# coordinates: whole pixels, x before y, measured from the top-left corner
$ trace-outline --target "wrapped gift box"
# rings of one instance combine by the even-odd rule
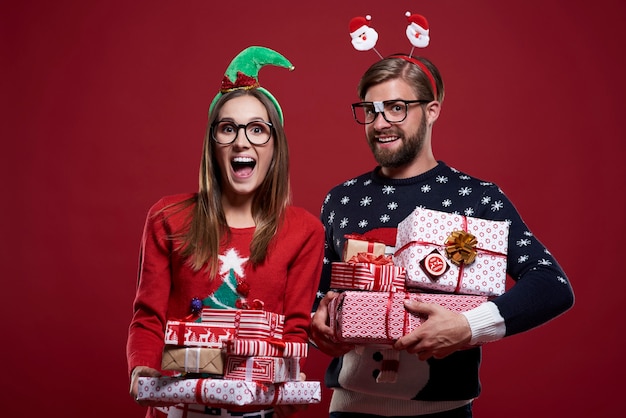
[[[404,307],[404,300],[408,299],[431,303],[436,303],[452,311],[463,312],[474,308],[488,300],[485,296],[444,294],[411,293],[399,292],[377,292],[345,291],[332,300],[329,306],[330,315],[330,326],[333,330],[337,341],[358,344],[392,344],[395,340],[417,328],[422,323],[422,318],[415,314],[407,311]]]
[[[394,261],[396,265],[403,266],[406,270],[406,288],[428,291],[437,291],[461,294],[495,296],[503,294],[505,290],[509,226],[507,221],[493,221],[425,209],[418,208],[398,225]],[[472,246],[468,244],[473,235],[475,239]],[[456,264],[453,259],[461,260]]]
[[[184,347],[165,345],[163,352],[161,369],[168,370],[197,373],[206,373],[220,375],[224,374],[224,354],[222,350],[218,348],[192,347]]]
[[[342,261],[347,261],[354,256],[360,253],[365,253],[372,254],[376,256],[385,254],[386,245],[380,242],[368,241],[365,237],[355,234],[345,236],[346,240],[344,246]]]
[[[333,262],[331,265],[331,278],[330,289],[337,289],[377,291],[404,291],[405,287],[405,270],[403,267],[395,266],[390,256],[385,256],[371,257],[358,255],[353,257],[347,262]]]
[[[236,380],[208,379],[186,379],[171,377],[139,377],[138,382],[138,400],[157,400],[163,402],[200,404],[216,406],[225,405],[264,405],[287,404],[302,404],[319,403],[321,399],[321,382],[313,381],[288,382],[277,384],[266,384]]]
[[[224,342],[223,348],[227,355],[250,356],[292,357],[305,358],[308,354],[308,343],[290,342],[286,342],[281,340],[269,339],[262,340],[244,339],[232,339]]]
[[[279,314],[263,310],[244,310],[203,308],[200,317],[201,323],[210,325],[213,328],[220,328],[225,330],[229,338],[249,338],[254,339],[271,338],[282,339],[284,328],[284,315]]]
[[[223,342],[230,338],[234,332],[233,328],[213,327],[209,324],[203,323],[176,321],[169,321],[166,323],[165,338],[165,344],[183,346],[214,348],[222,349]]]
[[[224,372],[224,379],[252,381],[258,382],[275,383],[294,381],[298,381],[300,372],[299,358],[291,357],[292,358],[261,356],[236,356],[228,355],[226,358],[226,364]]]

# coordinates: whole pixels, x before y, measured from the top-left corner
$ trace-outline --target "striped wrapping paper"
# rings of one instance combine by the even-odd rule
[[[331,289],[361,290],[374,291],[404,291],[405,287],[405,268],[392,265],[380,265],[369,263],[332,262],[331,267],[331,281],[330,285]]]
[[[308,356],[308,343],[288,342],[272,339],[263,340],[243,339],[233,339],[225,341],[223,347],[226,353],[230,355],[251,356],[293,357],[304,358]]]
[[[189,404],[199,404],[219,406],[224,405],[264,405],[287,404],[304,404],[319,403],[321,399],[321,383],[317,381],[308,381],[288,382],[276,384],[264,384],[239,380],[205,379],[188,379],[172,377],[139,377],[138,382],[138,389],[137,400],[148,400]]]
[[[299,380],[300,367],[298,358],[291,358],[260,356],[229,356],[226,357],[226,362],[224,370],[224,379],[252,381],[267,383],[277,383],[295,381]]]
[[[229,338],[273,338],[282,339],[284,328],[284,315],[279,314],[262,310],[246,310],[224,309],[203,308],[200,319],[202,324],[206,324],[216,328],[225,328],[233,331]]]

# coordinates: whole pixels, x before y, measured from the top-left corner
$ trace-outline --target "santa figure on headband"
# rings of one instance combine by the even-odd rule
[[[429,26],[427,21],[425,17],[421,15],[417,14],[412,14],[408,11],[404,14],[407,16],[408,24],[406,31],[406,35],[410,42],[414,47],[423,48],[428,46],[430,40],[429,33]]]

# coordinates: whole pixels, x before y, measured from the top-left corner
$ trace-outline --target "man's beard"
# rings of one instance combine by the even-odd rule
[[[400,148],[394,151],[387,149],[382,149],[377,146],[378,142],[375,137],[376,134],[382,132],[374,132],[368,135],[368,143],[378,164],[383,167],[398,168],[411,163],[419,155],[423,148],[426,134],[426,119],[423,114],[420,125],[417,131],[414,135],[404,137],[399,141],[402,141]],[[384,133],[396,134],[396,130],[388,130]]]

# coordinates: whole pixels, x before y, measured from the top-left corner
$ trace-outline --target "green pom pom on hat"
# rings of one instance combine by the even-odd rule
[[[282,124],[284,124],[282,109],[274,96],[267,90],[260,86],[258,79],[258,73],[261,68],[266,65],[272,65],[286,68],[292,71],[295,67],[281,54],[269,48],[258,46],[251,46],[240,52],[231,62],[226,70],[221,86],[220,90],[212,101],[209,109],[209,113],[212,111],[215,105],[222,95],[230,91],[241,89],[251,89],[256,88],[267,96],[277,109]]]

